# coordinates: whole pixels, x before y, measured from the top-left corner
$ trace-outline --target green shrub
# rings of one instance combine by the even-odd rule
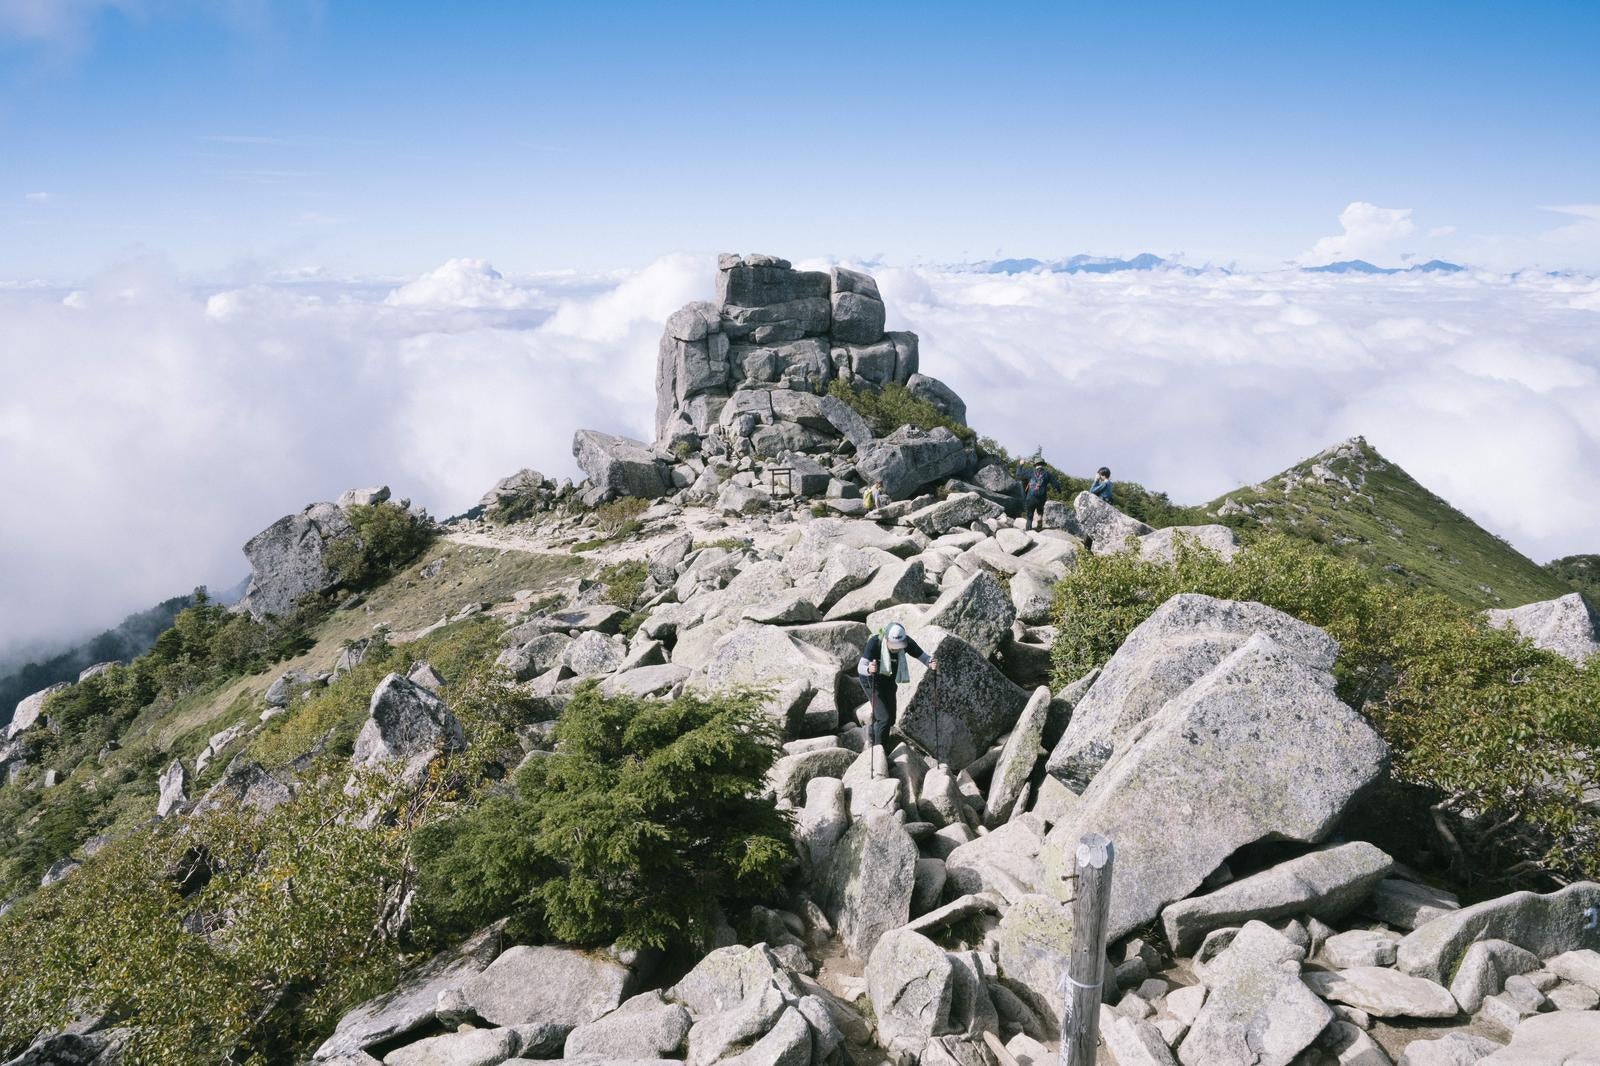
[[[604,602],[626,609],[631,610],[636,602],[649,575],[648,569],[642,561],[626,560],[601,568],[596,579],[605,587]]]
[[[624,496],[596,507],[594,513],[598,526],[603,530],[614,533],[631,524],[634,532],[640,527],[636,520],[650,505],[651,501],[639,497]]]
[[[355,823],[369,797],[343,795],[343,775],[335,774],[266,816],[228,808],[112,843],[66,880],[20,901],[0,926],[0,1054],[15,1055],[40,1030],[56,1028],[87,1011],[106,1010],[135,1031],[129,1061],[190,1066],[222,1061],[284,1063],[301,1061],[345,1009],[393,979],[400,956],[386,923],[406,882],[405,827],[358,829]],[[173,872],[191,866],[203,855],[210,879],[185,899]]]
[[[611,542],[625,539],[632,536],[642,529],[642,523],[638,517],[650,505],[650,501],[634,497],[622,497],[616,500],[597,506],[593,511],[601,535],[572,544],[570,551],[577,553],[588,552]]]
[[[1109,658],[1129,632],[1172,595],[1185,591],[1264,603],[1326,630],[1342,645],[1336,669],[1341,696],[1368,716],[1392,747],[1395,779],[1431,794],[1439,843],[1457,872],[1499,881],[1550,875],[1563,878],[1600,875],[1600,818],[1584,802],[1584,788],[1600,780],[1600,662],[1581,670],[1506,630],[1490,628],[1480,614],[1442,596],[1374,581],[1358,564],[1332,557],[1310,544],[1275,533],[1253,543],[1228,565],[1209,551],[1183,545],[1173,566],[1144,562],[1131,555],[1079,555],[1078,566],[1057,584],[1054,612],[1059,631],[1053,654],[1057,683],[1065,683]]]
[[[914,395],[902,385],[890,382],[878,390],[856,389],[846,382],[836,379],[829,384],[829,393],[847,404],[868,422],[876,435],[885,436],[906,425],[926,430],[944,427],[964,441],[975,441],[976,435],[973,430],[945,415],[932,404]]]
[[[378,584],[420,556],[434,540],[435,530],[431,522],[419,519],[393,502],[386,501],[375,504],[350,506],[344,511],[358,537],[336,539],[327,546],[324,561],[344,586],[360,589]]]
[[[694,542],[693,546],[694,550],[709,548],[719,548],[729,551],[741,551],[751,547],[751,541],[733,536],[727,536],[711,541]]]
[[[793,856],[788,822],[770,801],[756,798],[778,751],[776,730],[750,695],[651,701],[602,696],[594,684],[581,687],[556,727],[558,754],[534,759],[517,776],[515,793],[495,796],[456,818],[430,827],[419,835],[419,911],[425,926],[441,937],[465,931],[502,915],[512,915],[517,934],[590,946],[617,941],[633,946],[700,946],[707,939],[712,905],[771,898]]]
[[[518,522],[531,517],[541,511],[542,503],[537,491],[530,491],[513,496],[499,499],[489,510],[489,518],[496,523],[507,524]]]

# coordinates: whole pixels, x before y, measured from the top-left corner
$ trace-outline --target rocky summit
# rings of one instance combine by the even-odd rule
[[[916,334],[883,330],[887,311],[875,280],[865,273],[837,267],[827,271],[796,271],[788,261],[767,255],[722,255],[718,264],[715,302],[691,302],[667,319],[657,358],[655,440],[649,443],[583,429],[574,436],[573,454],[591,482],[590,502],[626,495],[654,499],[691,486],[702,492],[719,486],[718,465],[750,455],[779,471],[805,495],[842,500],[859,499],[863,487],[881,482],[889,499],[905,499],[923,488],[974,470],[974,453],[946,429],[903,429],[877,440],[860,415],[828,390],[835,381],[860,391],[899,385],[960,426],[965,424],[966,404],[940,380],[921,373]]]
[[[1055,1063],[1064,1024],[1063,972],[1075,950],[1076,843],[1098,833],[1115,845],[1099,1028],[1108,1059],[1124,1066],[1360,1066],[1591,1061],[1600,1020],[1600,884],[1459,897],[1422,874],[1445,863],[1421,845],[1379,847],[1368,834],[1394,803],[1397,753],[1351,700],[1338,639],[1265,603],[1189,592],[1151,598],[1081,678],[1058,676],[1073,579],[1169,563],[1195,550],[1233,576],[1253,549],[1217,523],[1155,529],[1094,494],[1050,501],[1043,528],[1025,529],[1013,464],[984,458],[964,432],[965,404],[922,368],[916,335],[885,330],[886,308],[874,279],[854,270],[802,271],[771,255],[721,257],[714,300],[673,313],[660,340],[654,441],[579,429],[573,451],[587,478],[576,485],[525,468],[495,484],[471,513],[438,525],[377,486],[284,516],[245,545],[253,576],[241,610],[216,625],[258,624],[289,649],[153,699],[125,734],[103,733],[67,767],[52,765],[84,714],[72,695],[132,683],[118,665],[24,699],[0,749],[10,795],[62,793],[65,768],[116,798],[96,828],[36,866],[19,909],[66,895],[146,834],[175,843],[157,872],[164,950],[186,960],[220,945],[235,963],[267,942],[271,964],[252,1025],[308,994],[278,954],[297,950],[246,919],[263,898],[305,920],[345,898],[303,872],[342,830],[361,842],[327,882],[376,891],[375,910],[323,932],[355,938],[339,969],[386,950],[389,964],[337,989],[295,1036],[297,1061],[356,1066],[530,1062],[784,1066]],[[770,891],[684,888],[704,926],[668,953],[573,920],[571,937],[519,928],[511,904],[418,946],[411,939],[443,890],[412,867],[412,825],[514,810],[519,794],[553,778],[574,788],[580,746],[673,740],[655,712],[746,692],[779,746],[736,793],[740,826],[775,811],[786,856]],[[728,775],[699,776],[737,737],[622,757],[555,842],[506,819],[447,871],[447,891],[476,898],[573,843],[610,839],[630,857],[660,849],[650,803],[728,800]],[[14,1039],[9,1063],[120,1062],[150,1023],[124,1001],[76,1001]],[[857,665],[867,640],[899,621],[937,665],[908,661],[895,726],[876,759]],[[1593,611],[1576,595],[1492,615],[1541,647],[1578,662],[1596,650]],[[592,916],[637,879],[594,874],[611,856],[585,853],[543,887],[538,906]],[[938,414],[938,429],[873,426],[849,400],[900,389]],[[215,836],[214,825],[260,827],[314,803],[285,850]],[[370,557],[397,525],[425,536],[386,570]],[[574,736],[564,729],[598,699],[627,709]],[[266,883],[218,903],[219,888],[241,863]],[[688,847],[716,851],[730,826],[696,824]],[[253,1045],[237,1033],[206,1053],[245,1057]],[[316,628],[277,629],[315,609]],[[696,773],[665,772],[675,754]]]

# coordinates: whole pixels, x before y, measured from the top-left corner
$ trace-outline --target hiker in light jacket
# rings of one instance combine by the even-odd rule
[[[908,658],[915,658],[930,669],[937,670],[937,661],[911,639],[904,626],[896,622],[873,634],[864,645],[858,665],[858,679],[872,709],[872,719],[869,731],[874,777],[886,771],[887,762],[885,746],[889,732],[897,717],[897,687],[899,683],[909,681]]]

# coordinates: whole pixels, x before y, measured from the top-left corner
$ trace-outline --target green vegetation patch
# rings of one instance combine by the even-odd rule
[[[357,538],[341,538],[329,543],[324,561],[344,586],[354,589],[365,588],[380,583],[404,567],[424,552],[436,536],[436,529],[430,521],[421,520],[393,502],[386,501],[375,504],[346,507],[344,512],[357,533]]]
[[[650,501],[635,497],[623,497],[597,506],[593,512],[600,535],[573,544],[570,550],[575,553],[587,552],[616,541],[624,540],[638,533],[644,527],[639,517],[650,505]]]
[[[945,428],[964,441],[973,441],[976,435],[972,429],[950,418],[929,402],[916,396],[901,384],[889,383],[876,390],[854,388],[849,383],[836,379],[829,384],[829,394],[847,404],[867,421],[877,436],[886,436],[902,426],[911,426],[925,430]]]
[[[515,792],[491,797],[465,814],[425,829],[418,843],[420,866],[418,905],[425,924],[443,939],[509,914],[519,935],[586,945],[611,943],[665,948],[703,945],[710,931],[714,905],[772,899],[793,856],[789,821],[771,802],[757,797],[779,750],[777,732],[753,695],[684,696],[669,702],[602,696],[592,683],[581,688],[556,727],[558,754],[535,758],[517,775]]]
[[[371,794],[344,795],[338,774],[260,819],[252,812],[229,809],[112,843],[63,882],[28,897],[0,922],[0,1013],[0,1054],[15,1055],[40,1031],[58,1028],[85,1012],[106,1011],[135,1030],[129,1061],[168,1064],[299,1062],[350,1004],[392,981],[402,957],[384,924],[403,888],[408,857],[404,827],[356,828]]]
[[[1545,569],[1559,580],[1585,595],[1591,605],[1600,605],[1600,554],[1584,554],[1563,557],[1546,564]]]

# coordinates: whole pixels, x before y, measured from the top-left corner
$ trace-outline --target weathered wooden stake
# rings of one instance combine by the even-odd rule
[[[1099,1011],[1104,975],[1105,945],[1114,855],[1113,843],[1098,833],[1089,833],[1081,839],[1076,849],[1072,944],[1067,972],[1062,981],[1065,1005],[1061,1028],[1061,1066],[1094,1066],[1097,1052]]]

